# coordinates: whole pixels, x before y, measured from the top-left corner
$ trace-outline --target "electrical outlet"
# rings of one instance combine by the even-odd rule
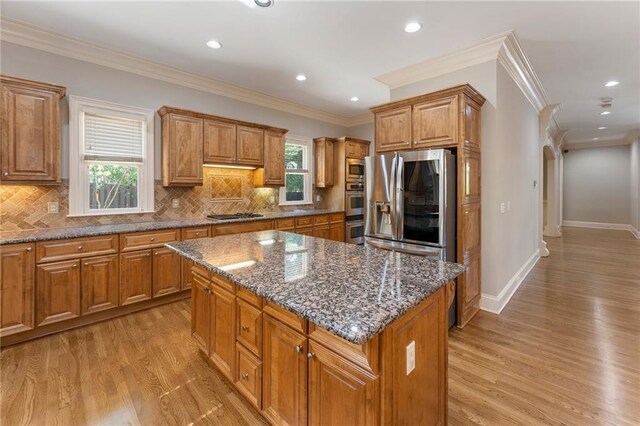
[[[316,202],[318,202],[318,203],[322,201],[322,199],[321,195],[317,194],[319,195],[316,195]]]
[[[59,203],[57,202],[48,202],[47,205],[49,214],[57,214],[59,211]]]
[[[503,202],[501,202],[500,205],[500,214],[504,214],[506,209],[505,203]]]
[[[406,375],[408,376],[415,368],[416,357],[415,348],[415,341],[410,342],[406,347]]]
[[[179,208],[180,206],[180,200],[176,198],[175,198],[173,199],[172,200],[172,208]]]

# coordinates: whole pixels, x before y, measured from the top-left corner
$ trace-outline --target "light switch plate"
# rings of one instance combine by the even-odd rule
[[[505,203],[503,202],[501,203],[500,204],[500,214],[504,214],[506,209]]]
[[[59,211],[59,203],[57,202],[49,202],[47,203],[48,213],[51,214],[57,214]]]
[[[415,341],[410,342],[406,347],[406,375],[408,376],[415,368],[416,357],[415,350]]]

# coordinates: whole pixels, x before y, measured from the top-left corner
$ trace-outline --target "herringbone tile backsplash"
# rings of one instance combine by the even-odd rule
[[[165,189],[158,180],[155,184],[155,214],[138,214],[79,217],[67,217],[69,210],[69,183],[65,179],[60,185],[50,186],[20,186],[6,185],[0,186],[0,231],[25,230],[43,228],[137,222],[143,221],[204,218],[209,213],[233,213],[242,211],[261,212],[271,212],[304,209],[323,208],[322,202],[316,202],[312,205],[282,207],[278,205],[278,188],[255,188],[253,184],[253,171],[245,170],[207,168],[204,172],[204,186],[189,188],[174,187]],[[51,201],[59,201],[59,213],[50,215],[47,211],[47,204]],[[172,199],[179,199],[180,208],[172,208]],[[322,189],[315,189],[313,197],[315,201],[318,194],[322,195]]]

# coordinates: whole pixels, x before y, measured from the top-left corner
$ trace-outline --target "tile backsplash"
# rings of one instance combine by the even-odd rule
[[[67,180],[56,186],[22,186],[4,185],[0,186],[0,231],[31,230],[29,229],[135,222],[143,221],[202,218],[210,213],[233,213],[242,211],[261,212],[273,212],[303,209],[324,208],[322,201],[316,202],[316,195],[322,195],[322,189],[315,189],[313,195],[314,205],[282,207],[278,205],[279,194],[277,188],[255,188],[253,184],[253,170],[205,168],[204,173],[204,186],[189,188],[174,187],[166,188],[161,185],[161,181],[155,182],[155,213],[74,217],[67,217],[69,209],[69,186]],[[47,202],[59,202],[59,213],[47,213]],[[179,208],[173,208],[171,202],[175,199],[179,200]]]

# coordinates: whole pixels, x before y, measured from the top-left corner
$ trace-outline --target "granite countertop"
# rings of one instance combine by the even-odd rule
[[[174,220],[164,220],[116,224],[100,225],[92,225],[76,227],[49,228],[20,231],[10,231],[0,232],[0,245],[19,243],[25,243],[61,239],[116,234],[132,232],[213,225],[275,219],[280,218],[315,215],[330,213],[343,212],[343,210],[331,209],[318,209],[314,210],[298,210],[286,212],[273,212],[261,213],[265,217],[255,218],[242,218],[227,220],[214,220],[206,218],[200,219]]]
[[[395,320],[464,271],[464,266],[422,257],[278,231],[263,231],[258,232],[184,241],[165,245],[183,256],[210,270],[355,344],[363,344]]]

